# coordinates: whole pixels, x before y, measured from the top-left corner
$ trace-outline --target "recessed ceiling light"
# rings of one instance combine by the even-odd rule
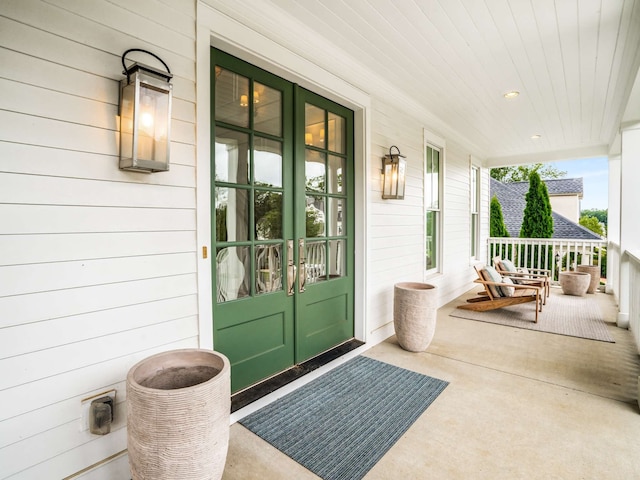
[[[541,138],[541,135],[539,134],[535,134],[531,136],[532,137],[530,138],[535,140]]]
[[[508,99],[512,99],[517,97],[521,93],[518,91],[513,90],[508,92],[507,91],[504,95],[504,98]]]

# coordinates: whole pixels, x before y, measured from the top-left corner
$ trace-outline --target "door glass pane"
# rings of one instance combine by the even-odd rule
[[[437,211],[428,211],[426,214],[426,269],[429,270],[437,267]]]
[[[278,90],[269,87],[258,82],[254,82],[253,100],[254,112],[254,130],[264,132],[276,136],[282,136],[282,93]]]
[[[258,137],[254,138],[254,184],[260,186],[282,187],[282,146],[281,142]]]
[[[255,287],[257,295],[282,290],[282,245],[258,245],[255,247],[256,283]]]
[[[330,155],[328,163],[327,182],[327,192],[332,194],[345,193],[342,188],[345,184],[343,176],[346,171],[345,164],[345,159],[337,156]]]
[[[227,247],[225,248],[218,248],[216,253],[217,295],[217,300],[219,303],[237,299],[249,296],[250,292],[250,256],[249,247]]]
[[[307,204],[305,213],[306,217],[306,237],[310,238],[317,237],[321,237],[325,235],[325,220],[326,216],[325,211],[325,201],[324,197],[318,196],[306,196],[306,204]]]
[[[325,175],[326,171],[325,162],[326,154],[310,150],[306,150],[305,155],[305,180],[306,190],[317,192],[325,192]]]
[[[309,145],[320,148],[325,148],[325,138],[326,134],[325,123],[325,110],[307,103],[305,106],[305,145]]]
[[[329,278],[341,277],[345,275],[344,240],[331,240],[329,243]]]
[[[215,153],[215,181],[242,184],[247,184],[249,177],[249,137],[247,134],[222,128],[216,128]]]
[[[342,153],[346,153],[346,122],[343,118],[333,113],[328,113],[328,123],[327,127],[328,133],[328,149],[335,152]]]
[[[255,203],[254,207],[255,217],[255,238],[259,240],[276,239],[282,239],[282,193],[278,192],[259,190],[255,190]]]
[[[306,242],[306,271],[307,283],[315,283],[326,280],[326,245],[324,241],[319,242]]]
[[[215,87],[215,120],[243,127],[249,127],[249,110],[248,106],[249,88],[249,79],[218,66],[215,69],[216,74]]]
[[[249,216],[248,191],[241,189],[222,187],[215,187],[215,196],[216,241],[221,242],[244,241],[248,240],[248,224]]]
[[[328,236],[340,236],[345,235],[343,220],[343,216],[345,200],[340,198],[330,198],[328,200]]]

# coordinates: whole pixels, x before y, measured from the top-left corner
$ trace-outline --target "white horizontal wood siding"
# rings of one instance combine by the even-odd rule
[[[117,456],[126,449],[125,377],[132,364],[158,351],[199,346],[196,250],[195,129],[195,1],[59,0],[2,0],[0,8],[0,274],[0,479],[62,478],[109,460],[103,468],[82,478],[129,478],[125,455]],[[174,89],[170,172],[147,175],[118,170],[118,108],[122,53],[129,48],[144,48],[160,56],[172,68]],[[99,437],[81,429],[81,399],[109,389],[116,389],[115,422],[109,435]],[[154,64],[153,58],[132,53],[132,59]]]
[[[444,172],[442,216],[442,242],[439,246],[442,250],[441,272],[429,276],[425,274],[424,158],[423,123],[398,107],[378,98],[372,100],[372,152],[370,178],[372,189],[369,230],[370,238],[370,254],[368,258],[368,327],[371,334],[381,329],[389,328],[393,320],[393,287],[395,283],[406,281],[426,282],[437,286],[439,290],[439,306],[443,305],[468,289],[471,281],[469,261],[470,239],[470,187],[469,152],[452,140],[445,138],[441,167]],[[381,195],[381,157],[395,144],[407,158],[406,192],[404,200],[382,200]],[[485,199],[480,205],[488,205]]]

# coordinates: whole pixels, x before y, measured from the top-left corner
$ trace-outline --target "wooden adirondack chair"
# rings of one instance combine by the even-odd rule
[[[516,283],[527,285],[540,286],[544,287],[543,303],[546,304],[546,299],[550,293],[550,283],[551,271],[547,269],[537,269],[533,268],[523,269],[519,269],[514,266],[512,262],[503,260],[499,255],[493,258],[494,268],[503,276],[508,276]]]
[[[491,269],[502,279],[492,267],[475,267],[478,277],[474,282],[484,285],[485,290],[480,296],[468,299],[466,304],[459,305],[458,308],[476,311],[488,311],[514,305],[530,302],[535,302],[536,307],[535,312],[535,323],[538,323],[538,312],[542,310],[541,295],[544,295],[544,287],[542,286],[517,284],[504,281],[495,282],[492,278],[496,278],[495,274],[489,273]],[[506,294],[511,292],[511,296]]]

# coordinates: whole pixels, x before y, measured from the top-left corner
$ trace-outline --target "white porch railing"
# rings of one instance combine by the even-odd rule
[[[630,287],[629,296],[629,328],[632,332],[639,352],[640,352],[640,296],[634,290],[640,281],[640,251],[626,251],[625,253],[629,258],[629,283]]]
[[[607,241],[560,239],[534,239],[503,237],[492,237],[488,239],[487,254],[487,260],[490,265],[494,256],[512,260],[517,267],[549,269],[551,272],[552,282],[557,283],[558,275],[558,269],[565,270],[575,270],[578,265],[597,265],[601,267],[602,257],[601,253],[606,252]]]

